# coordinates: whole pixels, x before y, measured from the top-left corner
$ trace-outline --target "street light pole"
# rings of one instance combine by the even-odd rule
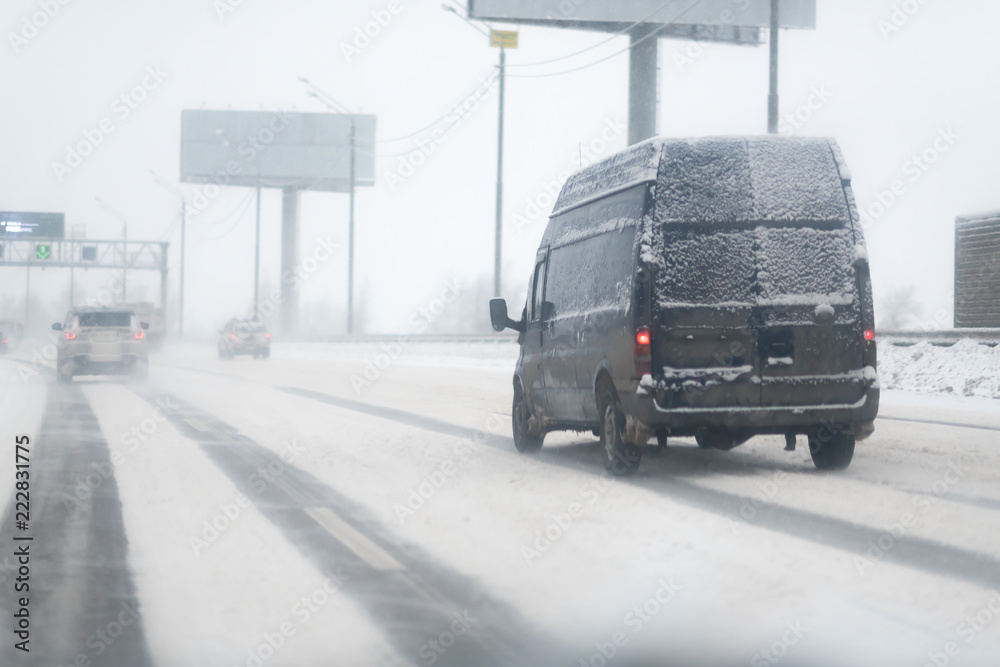
[[[348,289],[347,322],[347,335],[354,335],[353,324],[354,306],[353,302],[354,292],[354,250],[355,216],[356,168],[356,126],[355,117],[352,113],[351,118],[350,145],[350,183],[349,226]]]
[[[505,86],[506,50],[502,44],[500,50],[499,79],[499,117],[498,140],[498,157],[496,199],[495,242],[494,273],[494,297],[501,297],[502,233],[503,201],[503,160],[504,138]]]
[[[770,61],[769,84],[768,117],[768,134],[778,134],[779,95],[778,90],[779,20],[779,0],[770,0],[770,26],[769,33]]]
[[[127,246],[128,242],[127,229],[127,218],[109,205],[99,197],[95,197],[95,201],[108,212],[119,219],[123,224],[123,247],[122,270],[122,296],[120,301],[127,301],[127,269],[128,259]]]

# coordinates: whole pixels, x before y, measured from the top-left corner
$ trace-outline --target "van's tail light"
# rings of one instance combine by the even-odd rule
[[[640,327],[636,333],[634,352],[634,356],[636,375],[639,379],[646,375],[652,375],[651,333],[649,329],[645,327]]]
[[[135,339],[140,340],[144,339],[144,332],[139,331],[141,332],[136,332],[134,335]]]
[[[231,340],[235,340],[236,339],[236,335],[235,334],[231,334],[230,338]]]
[[[66,332],[64,337],[68,340],[75,340],[76,336],[76,333],[70,332]]]
[[[875,338],[875,331],[872,329],[864,329],[864,338],[865,342],[864,347],[864,365],[867,367],[877,368],[877,344]]]

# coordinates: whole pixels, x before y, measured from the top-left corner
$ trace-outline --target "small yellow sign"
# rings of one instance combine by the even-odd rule
[[[491,30],[491,47],[514,49],[518,48],[518,43],[519,33],[516,31],[507,31]]]

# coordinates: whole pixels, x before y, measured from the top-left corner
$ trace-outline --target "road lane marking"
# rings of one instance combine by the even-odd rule
[[[399,571],[405,570],[404,566],[384,550],[366,537],[328,508],[322,507],[304,508],[308,515],[325,530],[375,570],[382,572]]]

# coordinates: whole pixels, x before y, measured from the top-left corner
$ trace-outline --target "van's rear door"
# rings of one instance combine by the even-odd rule
[[[662,264],[656,272],[653,298],[654,346],[654,372],[661,388],[656,397],[661,409],[747,407],[760,406],[760,363],[755,332],[756,304],[756,241],[753,229],[732,229],[669,225],[664,231]]]
[[[811,405],[853,404],[865,396],[864,367],[864,336],[854,263],[856,253],[852,231],[842,228],[782,227],[759,227],[756,232],[759,245],[759,283],[761,398],[763,407]]]

